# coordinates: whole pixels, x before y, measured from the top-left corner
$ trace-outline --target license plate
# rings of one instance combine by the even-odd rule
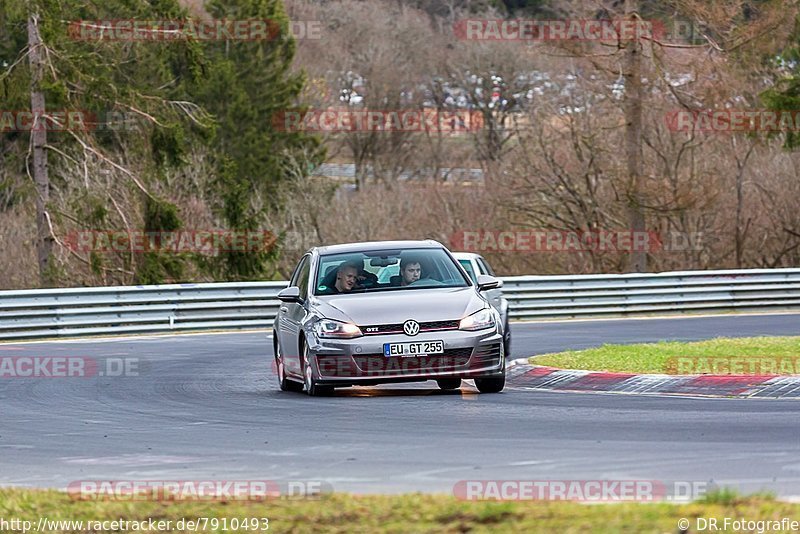
[[[435,341],[419,342],[389,343],[383,344],[384,354],[387,357],[398,356],[403,357],[436,354],[442,354],[444,351],[444,342],[440,340]]]

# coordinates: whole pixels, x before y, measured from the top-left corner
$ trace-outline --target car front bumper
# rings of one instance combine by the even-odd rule
[[[453,330],[425,332],[413,337],[402,334],[369,335],[347,340],[325,339],[309,336],[308,340],[313,372],[318,383],[329,385],[369,385],[382,383],[422,381],[432,379],[453,377],[466,378],[481,378],[503,375],[505,359],[502,337],[499,327],[474,332]],[[443,340],[444,354],[423,356],[390,357],[384,356],[383,345],[387,343],[420,342]]]

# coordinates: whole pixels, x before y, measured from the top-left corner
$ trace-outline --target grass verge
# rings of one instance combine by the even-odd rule
[[[453,533],[476,532],[601,532],[678,532],[678,520],[687,517],[694,532],[697,518],[717,518],[720,525],[724,517],[776,521],[786,518],[800,520],[800,505],[776,501],[767,495],[744,497],[729,493],[722,499],[709,498],[692,504],[639,503],[585,505],[569,502],[536,501],[514,502],[474,502],[460,501],[451,496],[412,494],[392,496],[357,496],[334,494],[318,500],[278,500],[261,503],[224,503],[92,502],[74,501],[62,492],[12,489],[2,489],[0,493],[0,518],[8,522],[14,519],[31,521],[35,529],[41,516],[49,520],[96,521],[112,521],[120,519],[145,522],[151,519],[171,522],[170,532],[189,532],[195,529],[175,527],[181,519],[216,518],[221,522],[216,529],[198,527],[197,532],[265,532],[261,530],[230,529],[232,518],[269,518],[269,528],[266,532],[291,533],[317,532],[330,533],[371,532],[377,533],[440,532]],[[82,527],[60,528],[52,527],[39,532],[85,533],[92,530],[85,522]],[[155,532],[128,525],[128,528],[117,528],[116,532]],[[228,518],[227,531],[222,528],[221,518]],[[2,528],[0,532],[22,532]]]
[[[754,337],[750,338],[719,338],[698,342],[664,342],[643,344],[617,345],[607,344],[596,348],[547,354],[530,359],[533,364],[561,368],[616,372],[674,374],[800,374],[800,337]]]

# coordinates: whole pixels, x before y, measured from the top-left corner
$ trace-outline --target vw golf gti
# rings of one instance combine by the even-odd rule
[[[487,299],[484,292],[501,286],[501,281],[489,275],[479,275],[474,282],[444,246],[436,241],[386,241],[335,245],[310,249],[298,262],[287,288],[278,294],[281,305],[273,327],[273,346],[280,388],[285,391],[305,391],[312,396],[330,394],[335,387],[435,380],[441,389],[459,389],[462,379],[472,379],[480,393],[500,392],[505,384],[504,324],[498,312]],[[393,266],[397,274],[387,279],[379,275]]]

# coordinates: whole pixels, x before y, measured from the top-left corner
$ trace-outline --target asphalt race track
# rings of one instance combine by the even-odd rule
[[[784,497],[800,495],[800,404],[792,400],[676,398],[528,391],[508,387],[502,394],[479,395],[470,381],[458,392],[439,392],[434,382],[338,390],[333,398],[315,398],[279,391],[270,365],[272,351],[265,332],[0,345],[0,356],[63,356],[136,361],[139,376],[64,378],[0,378],[0,485],[63,487],[76,480],[227,480],[324,481],[335,490],[362,493],[434,492],[449,493],[460,480],[643,480],[699,482],[733,486],[744,492],[768,489]],[[588,347],[607,342],[627,343],[662,340],[698,340],[717,336],[800,335],[800,314],[522,324],[512,325],[515,358],[563,349]]]

